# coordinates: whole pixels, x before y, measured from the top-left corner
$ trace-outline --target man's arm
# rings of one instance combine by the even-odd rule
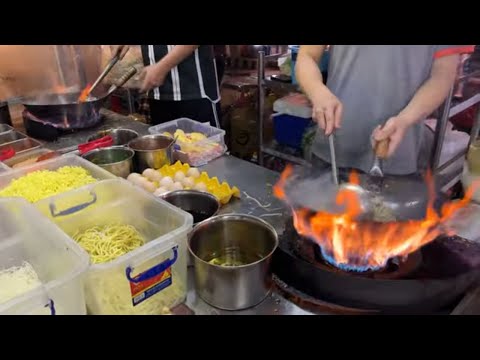
[[[319,96],[319,89],[327,88],[323,83],[323,78],[318,65],[319,64],[326,47],[326,45],[302,45],[298,53],[295,71],[298,82],[302,89],[312,102]]]
[[[145,92],[151,89],[162,85],[167,75],[172,69],[183,61],[195,51],[200,45],[176,45],[171,51],[155,64],[144,68],[143,73],[144,79],[140,91]]]
[[[377,127],[373,133],[373,138],[377,141],[388,139],[389,143],[387,157],[391,156],[395,151],[402,140],[407,129],[412,125],[423,120],[437,109],[447,97],[450,89],[453,85],[455,81],[459,59],[459,54],[454,54],[435,59],[429,78],[424,83],[417,91],[409,103],[398,115],[387,120],[383,128]]]
[[[448,56],[442,57],[435,60],[431,72],[430,76],[425,83],[421,86],[407,106],[397,115],[409,124],[415,123],[424,119],[431,114],[443,103],[455,81],[460,55],[455,54]]]
[[[175,45],[174,48],[157,63],[163,70],[167,72],[179,64],[189,56],[200,46],[198,45]]]
[[[323,80],[319,65],[322,56],[327,46],[328,45],[301,45],[296,64],[296,77],[301,87],[312,103],[313,110],[312,117],[325,132],[326,135],[331,134],[335,128],[340,127],[343,108],[341,103],[331,91],[323,84]]]

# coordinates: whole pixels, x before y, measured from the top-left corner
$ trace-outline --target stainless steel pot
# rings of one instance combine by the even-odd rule
[[[170,137],[162,135],[147,135],[131,140],[127,146],[135,152],[134,161],[134,167],[136,172],[140,173],[149,168],[158,169],[165,165],[169,165],[172,163],[173,155],[173,146],[174,140]]]
[[[169,192],[162,196],[163,199],[173,205],[189,213],[193,216],[195,225],[217,214],[220,208],[220,204],[216,197],[208,193],[194,190],[179,190],[177,191]]]
[[[113,139],[113,144],[117,146],[121,146],[126,145],[132,140],[138,137],[139,135],[138,133],[132,130],[128,129],[122,129],[112,129],[104,130],[100,131],[93,135],[88,138],[87,142],[88,142],[100,139],[106,136],[111,136]]]
[[[195,286],[198,295],[209,304],[218,308],[228,310],[238,310],[248,308],[256,305],[263,301],[270,291],[271,285],[271,258],[278,245],[278,237],[273,227],[261,219],[247,215],[233,215],[229,214],[213,217],[198,224],[191,233],[188,240],[188,248],[194,260]]]
[[[111,147],[101,148],[93,150],[83,155],[83,158],[103,168],[113,174],[119,177],[126,178],[133,171],[133,162],[134,150],[120,146],[113,146]]]

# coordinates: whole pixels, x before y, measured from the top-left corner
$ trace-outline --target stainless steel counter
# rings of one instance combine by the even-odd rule
[[[221,213],[242,213],[257,216],[272,224],[279,234],[283,233],[285,220],[289,215],[288,209],[272,195],[272,187],[275,183],[279,174],[251,163],[239,159],[232,156],[224,156],[213,161],[202,168],[212,176],[217,176],[220,181],[226,181],[230,184],[238,187],[241,192],[241,199],[236,199],[222,208]],[[260,304],[253,308],[241,311],[223,311],[210,306],[197,297],[194,289],[192,268],[189,268],[189,289],[186,304],[197,315],[312,315],[312,313],[301,308],[274,292]],[[142,135],[148,133],[148,126],[142,123],[136,122],[128,117],[105,110],[101,110],[105,117],[104,122],[96,128],[86,130],[73,134],[64,136],[57,141],[45,144],[49,149],[57,149],[67,147],[84,142],[92,134],[99,130],[111,128],[126,128],[134,130]],[[453,314],[479,313],[480,305],[480,294],[478,290],[468,294],[455,310]]]

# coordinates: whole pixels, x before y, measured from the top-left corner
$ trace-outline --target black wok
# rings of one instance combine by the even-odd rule
[[[479,284],[480,274],[480,269],[474,266],[466,265],[457,257],[453,256],[448,247],[448,241],[439,239],[427,245],[421,249],[422,263],[418,271],[409,277],[397,279],[375,278],[362,277],[355,274],[338,271],[331,271],[299,257],[294,249],[294,238],[298,237],[290,221],[284,233],[279,239],[279,246],[274,254],[272,264],[272,270],[283,282],[312,297],[344,306],[379,311],[387,313],[429,313],[438,311],[455,302],[471,288]]]
[[[60,126],[67,118],[71,127],[81,128],[85,120],[97,117],[100,110],[110,95],[117,89],[123,86],[137,71],[133,66],[129,71],[122,76],[117,83],[113,84],[105,94],[96,98],[89,98],[84,102],[78,102],[80,92],[75,92],[64,94],[47,94],[35,97],[27,98],[22,99],[22,103],[30,114],[41,120],[48,120],[53,126],[57,125]]]

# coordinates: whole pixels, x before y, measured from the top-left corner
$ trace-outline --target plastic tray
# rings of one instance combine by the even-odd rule
[[[176,130],[183,130],[186,134],[194,132],[198,132],[205,135],[207,139],[193,143],[185,144],[178,140],[177,143],[180,149],[175,150],[175,159],[193,166],[201,166],[206,164],[210,161],[221,156],[225,153],[226,149],[224,137],[225,137],[225,131],[211,126],[207,123],[202,123],[186,118],[182,118],[154,126],[149,128],[149,133],[154,134],[162,134],[167,132],[173,136]],[[185,150],[186,145],[196,148],[194,151]]]
[[[17,198],[13,199],[0,199],[0,269],[5,269],[14,266],[20,266],[25,260],[34,268],[43,285],[31,291],[0,304],[0,314],[59,314],[82,315],[86,314],[86,310],[83,286],[83,279],[89,266],[89,256],[72,240],[37,211],[34,206],[23,199]]]
[[[86,282],[86,299],[89,314],[161,314],[165,308],[171,309],[185,300],[187,292],[187,254],[186,245],[187,235],[193,223],[193,219],[191,215],[161,200],[121,179],[104,181],[46,199],[35,204],[39,210],[53,221],[70,236],[95,226],[103,226],[113,224],[128,224],[134,226],[146,240],[146,244],[108,263],[91,265]],[[171,265],[171,277],[164,282],[158,282],[162,265],[168,269]],[[146,292],[132,292],[131,286],[138,287],[151,285]],[[132,282],[138,274],[142,274],[143,282],[138,283]],[[148,293],[156,289],[160,290],[148,297]],[[130,280],[127,275],[127,271],[131,271]]]
[[[59,157],[37,163],[16,169],[11,170],[6,172],[0,173],[0,190],[4,188],[10,184],[12,180],[19,178],[31,172],[41,170],[52,170],[54,171],[64,166],[79,166],[85,169],[95,178],[99,180],[110,179],[116,178],[116,176],[96,165],[76,155],[65,155]]]
[[[38,157],[47,153],[52,152],[53,151],[46,148],[38,148],[28,151],[24,152],[4,161],[4,163],[7,167],[11,168],[15,165],[19,163],[27,160],[34,157]],[[24,167],[29,165],[25,165],[21,167]]]

